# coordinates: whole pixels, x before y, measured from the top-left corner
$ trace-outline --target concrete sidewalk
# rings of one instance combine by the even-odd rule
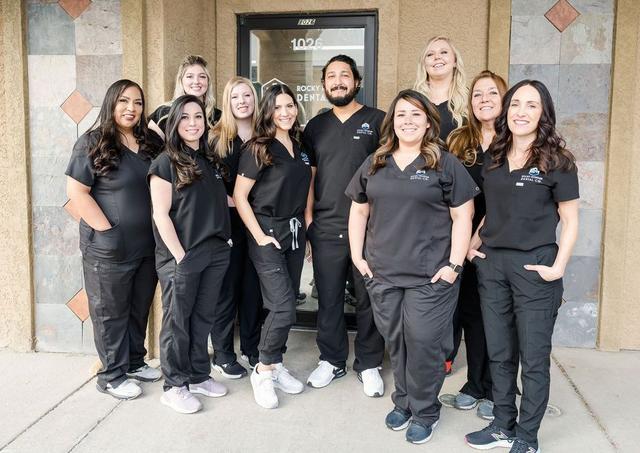
[[[453,453],[475,451],[464,445],[464,433],[484,427],[487,423],[475,416],[475,410],[466,412],[443,407],[440,422],[431,441],[421,446],[409,445],[404,439],[404,432],[392,432],[384,427],[384,416],[392,407],[390,397],[393,381],[388,365],[383,372],[387,392],[383,398],[373,399],[365,396],[353,371],[323,390],[307,388],[301,395],[281,395],[279,408],[271,411],[261,409],[253,400],[249,379],[229,382],[213,371],[213,376],[229,385],[229,395],[219,399],[200,397],[205,410],[193,415],[180,415],[159,403],[162,383],[143,384],[144,394],[134,401],[121,402],[96,391],[90,371],[97,357],[62,354],[33,353],[23,354],[0,350],[0,449],[3,453],[32,452],[240,452],[267,450],[273,452],[406,452],[427,451]],[[640,395],[635,388],[640,372],[640,352],[607,353],[590,350],[556,348],[553,353],[551,403],[562,411],[560,416],[546,416],[540,434],[541,447],[545,453],[640,451],[635,438],[640,432]],[[285,361],[292,373],[303,381],[312,370],[317,360],[314,332],[291,332]],[[445,381],[442,393],[456,393],[465,380],[464,351],[461,351],[454,374]]]

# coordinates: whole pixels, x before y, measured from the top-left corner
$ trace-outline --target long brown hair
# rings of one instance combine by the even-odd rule
[[[189,103],[196,103],[200,108],[205,119],[205,131],[199,139],[199,148],[197,152],[201,154],[214,166],[219,168],[219,158],[211,150],[208,145],[206,129],[207,129],[206,114],[206,109],[204,104],[198,97],[191,95],[184,95],[175,99],[170,110],[167,118],[165,151],[176,170],[176,189],[178,190],[191,184],[202,176],[201,170],[199,169],[195,160],[187,151],[187,146],[179,135],[178,128],[185,105]]]
[[[468,122],[451,132],[447,140],[448,150],[467,166],[471,166],[475,164],[477,160],[477,151],[482,142],[481,123],[474,115],[472,103],[473,91],[477,82],[482,79],[489,78],[493,80],[498,90],[501,100],[507,90],[507,85],[503,78],[489,70],[484,70],[477,75],[473,80],[471,84],[471,89],[468,98],[467,108],[469,113]]]
[[[523,168],[536,167],[543,173],[554,170],[569,171],[575,169],[575,158],[571,152],[566,149],[566,142],[559,134],[555,128],[556,122],[555,108],[549,91],[541,81],[525,79],[516,84],[508,90],[503,99],[502,110],[495,123],[496,136],[489,149],[492,160],[489,170],[499,167],[507,161],[507,156],[512,146],[512,134],[508,126],[507,120],[509,107],[514,94],[519,88],[528,85],[537,90],[540,96],[542,113],[537,126],[536,137],[529,147],[529,157]]]
[[[269,145],[275,140],[277,128],[273,119],[275,112],[276,100],[278,95],[285,94],[291,97],[295,106],[298,107],[297,101],[293,93],[287,85],[283,84],[274,84],[265,91],[261,102],[258,116],[256,121],[255,136],[247,142],[246,146],[253,154],[259,167],[268,166],[272,165],[272,157],[268,149]],[[297,117],[292,127],[288,132],[289,136],[296,142],[299,143],[300,126]]]
[[[399,141],[394,129],[394,123],[395,109],[397,104],[401,99],[406,101],[417,107],[425,113],[430,126],[426,131],[422,141],[420,151],[425,161],[424,169],[438,168],[440,157],[442,142],[439,138],[440,128],[440,117],[437,108],[428,100],[426,96],[419,92],[411,89],[407,89],[400,92],[392,102],[383,121],[381,128],[381,135],[380,146],[375,152],[373,156],[369,174],[373,175],[378,169],[386,166],[386,158],[399,148]]]
[[[133,128],[133,133],[140,150],[154,158],[160,151],[158,144],[150,140],[150,136],[145,115],[145,100],[143,91],[137,83],[127,79],[115,81],[107,90],[98,117],[88,132],[99,131],[99,136],[96,145],[89,150],[88,155],[92,162],[97,175],[104,176],[113,170],[117,170],[120,160],[121,154],[124,148],[121,142],[122,133],[118,129],[114,117],[115,106],[125,90],[131,87],[136,87],[140,93],[143,107],[140,120]]]

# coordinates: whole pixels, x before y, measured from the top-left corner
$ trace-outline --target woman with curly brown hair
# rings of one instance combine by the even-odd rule
[[[156,237],[156,263],[162,291],[163,316],[160,337],[160,357],[165,383],[161,402],[180,413],[193,413],[199,411],[202,406],[195,393],[210,397],[220,397],[227,393],[226,387],[209,376],[211,369],[207,346],[222,282],[228,266],[230,251],[230,224],[225,187],[218,168],[219,158],[208,146],[205,105],[196,96],[186,95],[175,99],[167,119],[167,140],[164,150],[153,162],[149,171],[149,182],[153,207],[154,232]]]
[[[353,263],[364,278],[370,298],[376,324],[384,338],[392,363],[395,387],[392,397],[395,407],[386,417],[385,423],[391,430],[401,430],[408,426],[406,440],[413,443],[423,443],[429,440],[438,421],[441,406],[437,398],[445,377],[443,363],[452,348],[452,319],[459,286],[457,279],[469,244],[473,211],[473,197],[479,193],[479,189],[457,158],[440,148],[438,111],[424,95],[412,90],[404,90],[394,99],[383,122],[381,145],[375,153],[367,158],[352,179],[345,193],[352,199],[348,230]]]
[[[537,434],[549,399],[551,339],[563,291],[562,277],[576,241],[578,228],[579,189],[575,160],[555,128],[556,119],[553,103],[547,88],[540,81],[524,80],[515,85],[505,94],[500,115],[495,122],[496,137],[486,154],[482,172],[487,214],[473,238],[467,257],[476,264],[483,317],[493,385],[494,421],[484,429],[467,435],[466,440],[471,447],[484,450],[495,447],[511,447],[511,453],[539,453]],[[518,362],[522,365],[522,396],[519,411],[516,405]],[[559,221],[562,231],[556,244],[556,229]]]
[[[256,125],[255,135],[247,144],[240,158],[233,198],[239,214],[251,235],[248,242],[248,252],[259,276],[264,306],[270,311],[263,325],[259,346],[259,362],[254,368],[251,379],[255,401],[262,407],[272,409],[278,406],[277,388],[286,393],[295,394],[302,392],[304,388],[303,384],[291,375],[283,365],[283,353],[290,329],[296,318],[296,303],[295,288],[299,283],[305,254],[306,232],[303,221],[311,175],[310,160],[299,143],[298,105],[294,95],[286,85],[276,84],[267,89],[261,102]]]
[[[161,378],[160,371],[147,366],[144,361],[146,353],[144,343],[149,312],[157,282],[154,260],[154,239],[152,229],[149,191],[146,182],[146,175],[152,160],[159,152],[163,140],[147,128],[144,112],[145,102],[142,90],[138,84],[129,80],[119,80],[108,87],[98,118],[90,130],[81,136],[75,145],[67,170],[67,195],[80,215],[80,248],[82,252],[84,279],[97,352],[102,364],[97,380],[97,389],[120,399],[133,399],[141,393],[141,388],[127,376],[140,381],[155,381]]]

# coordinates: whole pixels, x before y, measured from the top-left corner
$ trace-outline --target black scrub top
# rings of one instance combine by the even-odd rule
[[[224,180],[226,191],[229,196],[233,196],[233,191],[235,186],[235,182],[237,178],[238,168],[240,157],[244,143],[240,137],[236,136],[232,143],[232,145],[227,154],[222,160],[227,172],[226,178]],[[215,147],[215,144],[211,145]]]
[[[463,164],[478,187],[482,188],[482,171],[485,152],[480,145],[478,147],[476,160],[474,164],[470,166]],[[484,192],[482,192],[474,198],[474,213],[472,225],[474,233],[480,223],[486,212],[486,205]]]
[[[249,195],[249,202],[255,214],[280,219],[286,220],[303,215],[306,205],[311,176],[309,157],[293,139],[293,145],[294,157],[291,156],[285,146],[276,138],[267,146],[272,158],[272,165],[259,167],[253,154],[250,149],[245,148],[241,154],[238,169],[238,174],[256,181]]]
[[[113,227],[105,231],[94,230],[81,218],[79,229],[80,248],[85,255],[116,262],[126,262],[153,255],[155,245],[152,231],[150,194],[146,182],[146,176],[152,160],[151,156],[141,149],[136,153],[121,145],[118,167],[103,176],[99,176],[88,153],[100,141],[101,133],[98,129],[82,134],[75,145],[65,174],[86,186],[91,187],[90,193]],[[149,131],[147,146],[159,149],[162,145],[162,140],[153,131]]]
[[[188,153],[196,162],[198,168],[201,172],[201,178],[195,179],[192,183],[177,190],[176,184],[177,179],[175,166],[171,162],[166,152],[162,152],[152,163],[148,175],[156,175],[172,184],[172,200],[169,216],[173,224],[180,242],[186,252],[212,238],[217,238],[227,241],[230,237],[230,223],[226,192],[222,177],[214,166],[200,153],[186,146],[184,152]],[[154,224],[154,233],[156,237],[157,254],[166,259],[173,257],[162,240]]]
[[[440,134],[439,136],[442,141],[446,143],[447,137],[452,131],[458,127],[457,123],[454,120],[451,112],[448,107],[448,100],[439,104],[435,105],[440,115]]]
[[[377,109],[364,106],[343,123],[336,116],[332,110],[317,115],[306,125],[303,136],[304,149],[308,152],[312,167],[317,167],[314,185],[314,228],[318,231],[334,234],[347,233],[350,202],[344,192],[351,179],[364,160],[378,148],[380,139],[380,127],[386,113]]]
[[[370,203],[370,214],[367,227],[365,256],[375,278],[387,284],[399,287],[414,287],[427,284],[438,270],[449,263],[452,221],[449,208],[460,206],[478,194],[480,190],[458,159],[449,153],[442,151],[438,169],[421,169],[425,159],[420,155],[402,171],[396,164],[392,156],[387,157],[386,166],[378,169],[374,175],[368,175],[372,157],[367,158],[352,179],[345,193],[349,198],[358,203]]]
[[[153,112],[147,117],[149,121],[153,120],[159,127],[159,128],[166,133],[165,126],[166,128],[166,121],[172,104],[162,104]],[[215,124],[220,118],[222,112],[215,107],[209,119],[211,125]]]
[[[491,247],[528,251],[541,246],[556,243],[556,228],[559,221],[558,203],[579,198],[579,192],[577,170],[567,172],[561,171],[550,171],[544,174],[535,167],[519,169],[509,173],[508,161],[499,167],[489,170],[491,163],[490,153],[486,153],[482,171],[483,185],[486,201],[486,218],[479,234],[483,243]]]

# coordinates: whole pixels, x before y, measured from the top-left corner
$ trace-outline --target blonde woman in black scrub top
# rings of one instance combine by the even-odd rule
[[[391,397],[395,407],[385,418],[386,427],[396,431],[408,427],[405,440],[418,444],[428,442],[439,419],[441,405],[437,399],[445,374],[443,363],[452,348],[452,320],[459,289],[458,275],[461,271],[471,235],[474,197],[480,190],[458,159],[440,147],[437,109],[423,95],[413,90],[406,90],[399,93],[391,105],[383,123],[381,145],[373,155],[368,157],[356,172],[345,193],[352,199],[349,221],[349,238],[353,263],[364,278],[377,326],[384,338],[393,368],[395,390]]]
[[[495,122],[496,137],[485,156],[482,173],[486,207],[486,214],[471,242],[467,258],[476,264],[484,325],[493,383],[494,421],[482,430],[467,434],[466,441],[473,448],[484,450],[496,447],[511,447],[511,453],[539,453],[538,432],[549,399],[551,339],[563,291],[562,278],[577,238],[578,226],[579,191],[575,158],[565,147],[565,143],[555,129],[556,118],[553,103],[547,88],[540,81],[524,80],[515,85],[505,94],[500,115]],[[522,396],[519,409],[516,405],[516,386],[519,361],[521,366]],[[556,229],[560,221],[561,232],[557,240]]]
[[[96,349],[103,366],[97,376],[97,389],[120,399],[133,399],[142,392],[136,381],[155,381],[161,378],[161,372],[144,364],[146,350],[144,346],[148,316],[157,283],[154,255],[154,241],[151,223],[150,198],[145,176],[153,159],[159,152],[162,145],[162,139],[147,128],[144,113],[145,102],[143,92],[138,84],[129,80],[119,80],[108,88],[97,120],[90,130],[81,136],[76,143],[66,172],[68,197],[80,215],[80,248],[82,252],[85,289],[87,293]]]
[[[428,41],[419,61],[414,89],[425,95],[437,108],[440,114],[440,139],[445,143],[450,132],[464,123],[467,119],[468,114],[467,107],[468,90],[462,57],[450,39],[444,36],[435,36]]]

